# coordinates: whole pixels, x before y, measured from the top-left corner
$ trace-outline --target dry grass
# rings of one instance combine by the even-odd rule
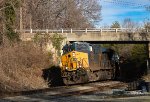
[[[43,51],[37,46],[31,42],[19,42],[21,43],[16,43],[12,45],[7,44],[3,45],[0,46],[0,92],[15,91],[22,91],[35,89],[39,89],[46,88],[48,87],[46,82],[43,80],[42,75],[42,69],[45,68],[49,67],[50,63],[50,59],[47,53]]]

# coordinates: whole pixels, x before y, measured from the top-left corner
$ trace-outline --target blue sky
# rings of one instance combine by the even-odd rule
[[[143,21],[149,18],[150,18],[150,11],[148,12],[145,7],[146,7],[150,6],[150,0],[99,0],[100,2],[101,7],[102,5],[101,17],[102,15],[102,20],[97,26],[110,25],[115,21],[119,21],[121,24],[125,18],[131,18],[134,22],[143,23]]]

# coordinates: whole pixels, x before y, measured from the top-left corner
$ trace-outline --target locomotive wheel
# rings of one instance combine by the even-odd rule
[[[80,83],[85,83],[89,81],[89,78],[86,70],[82,68],[78,68],[80,69],[77,69],[78,76],[80,76],[80,81],[79,79]]]
[[[68,79],[66,78],[63,78],[63,81],[65,85],[70,85],[74,83],[70,83],[72,82]]]
[[[71,81],[78,82],[79,81],[81,77],[80,76],[76,70],[74,74],[73,72],[72,78],[73,80]]]
[[[65,76],[64,78],[63,76],[63,81],[65,85],[68,85],[73,84],[71,80],[71,72],[64,72]]]

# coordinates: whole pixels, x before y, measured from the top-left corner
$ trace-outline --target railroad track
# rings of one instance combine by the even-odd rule
[[[67,96],[78,95],[86,93],[88,93],[96,91],[101,91],[110,89],[115,88],[123,88],[121,87],[125,88],[127,86],[123,83],[118,81],[104,81],[100,82],[96,82],[84,84],[77,85],[65,86],[52,87],[47,89],[36,90],[30,91],[15,92],[9,93],[5,93],[1,95],[1,98],[8,97],[22,96],[26,95],[39,94],[45,94],[51,96]]]
[[[123,102],[127,101],[132,102],[140,102],[144,100],[144,102],[150,102],[150,94],[132,95],[126,95],[124,96],[123,94],[117,95],[114,94],[114,90],[121,90],[127,88],[127,85],[124,83],[117,81],[105,81],[101,82],[97,82],[84,84],[67,86],[63,86],[48,88],[50,89],[32,91],[24,92],[21,93],[16,96],[11,97],[7,97],[0,99],[0,102],[38,102],[51,102],[49,101],[56,102],[105,102],[103,101],[108,102]]]

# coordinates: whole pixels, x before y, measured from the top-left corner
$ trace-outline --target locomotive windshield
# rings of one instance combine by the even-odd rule
[[[65,54],[72,51],[76,51],[88,53],[90,50],[90,45],[88,43],[84,42],[75,42],[71,44],[66,44],[63,48],[63,54]]]
[[[88,53],[90,51],[90,47],[89,44],[84,42],[81,43],[77,42],[79,43],[74,43],[75,49],[75,51],[83,52]]]

